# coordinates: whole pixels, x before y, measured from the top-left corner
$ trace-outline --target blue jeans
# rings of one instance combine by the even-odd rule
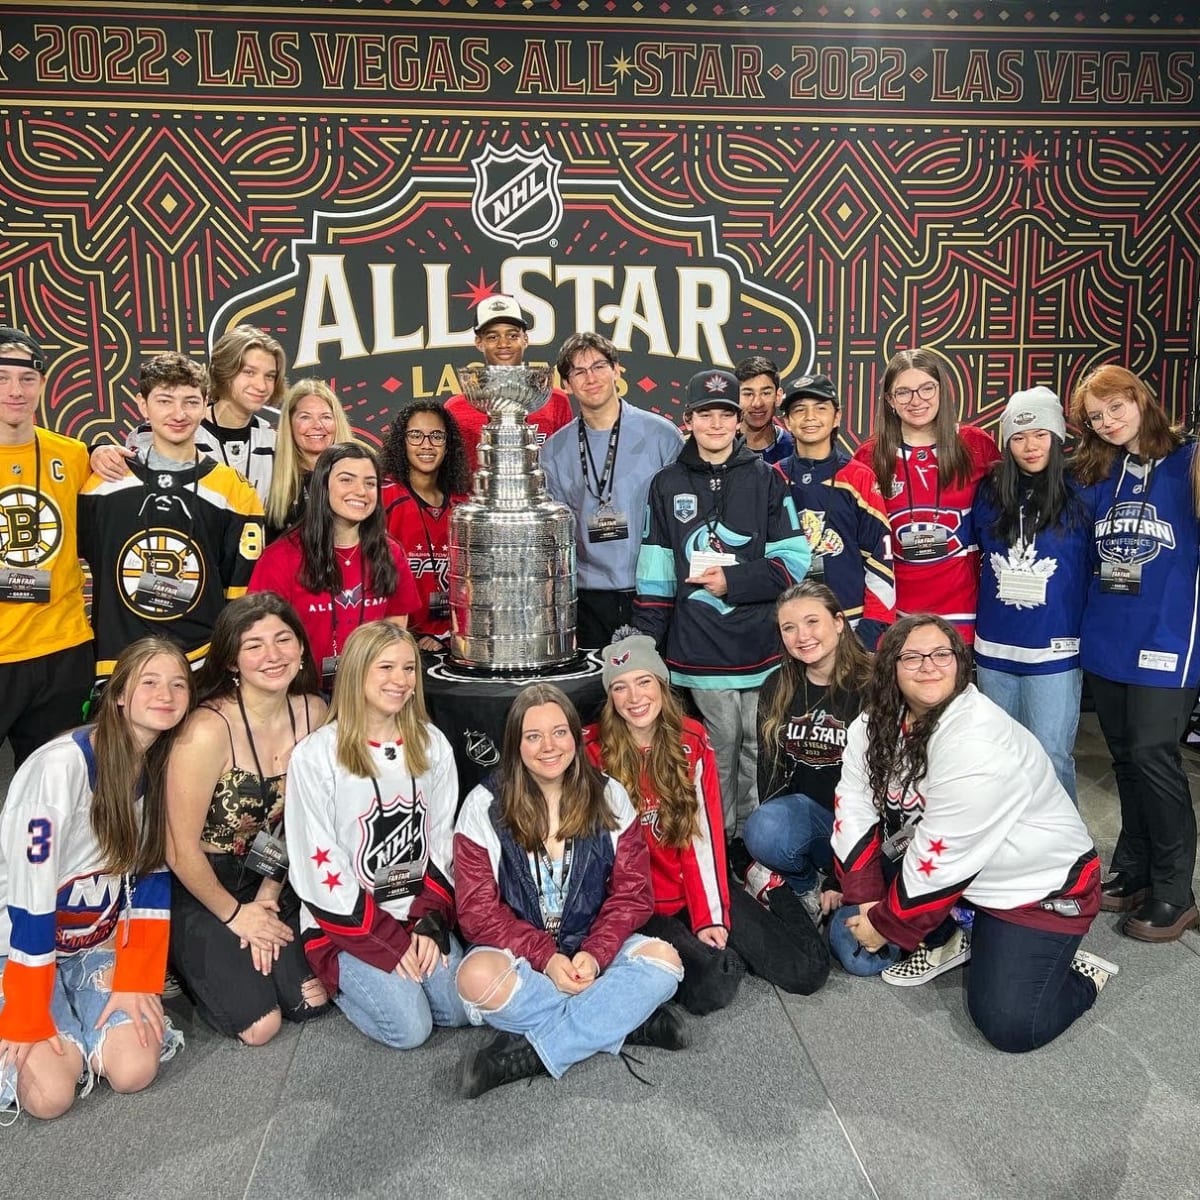
[[[811,891],[819,882],[819,874],[828,871],[832,864],[831,842],[833,813],[818,802],[803,794],[788,794],[778,796],[759,806],[746,820],[743,836],[747,850],[754,860],[783,876],[794,891],[801,894]]]
[[[977,680],[980,691],[1013,718],[1034,734],[1050,758],[1059,781],[1073,802],[1078,806],[1075,763],[1073,753],[1079,717],[1082,676],[1081,668],[1045,675],[1019,675],[977,666]]]
[[[1048,932],[1017,925],[977,909],[973,927],[971,964],[967,976],[967,1007],[973,1023],[991,1044],[1004,1052],[1017,1053],[1033,1050],[1053,1040],[1094,1004],[1097,992],[1093,983],[1069,967],[1083,935]]]
[[[508,1000],[498,1009],[486,1009],[472,1003],[465,1006],[472,1025],[488,1024],[507,1033],[524,1034],[553,1078],[560,1078],[570,1066],[601,1051],[617,1055],[628,1034],[644,1022],[656,1009],[674,995],[684,971],[652,957],[632,953],[652,940],[636,933],[627,939],[610,965],[592,985],[574,996],[558,991],[549,978],[506,949],[490,948],[506,956],[512,966],[502,979],[516,972],[516,985]],[[488,947],[475,947],[472,954]]]
[[[464,955],[460,944],[452,937],[448,963],[439,960],[432,974],[419,984],[394,972],[385,972],[347,952],[340,953],[338,958],[339,990],[333,1001],[357,1029],[370,1038],[395,1049],[411,1049],[425,1043],[435,1026],[462,1026],[468,1024],[468,1016],[455,987],[455,975]]]
[[[890,943],[878,951],[869,951],[862,947],[846,924],[848,918],[858,914],[858,905],[843,905],[832,914],[828,925],[830,952],[848,973],[859,976],[871,976],[880,974],[888,967],[894,964],[902,955],[900,948]]]

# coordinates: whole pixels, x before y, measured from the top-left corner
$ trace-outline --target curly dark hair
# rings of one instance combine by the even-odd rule
[[[926,775],[928,743],[944,711],[969,686],[971,666],[969,653],[958,631],[941,617],[930,614],[920,614],[902,618],[887,630],[879,642],[863,709],[868,721],[867,770],[874,805],[880,814],[884,814],[889,788],[899,787],[900,796],[906,794]],[[955,686],[950,696],[905,728],[906,702],[898,683],[898,659],[909,636],[916,630],[931,625],[944,634],[957,659]]]
[[[397,412],[383,448],[381,457],[384,475],[409,488],[409,466],[405,437],[411,418],[418,413],[430,413],[442,419],[446,432],[445,455],[437,473],[437,487],[448,496],[468,493],[470,489],[470,474],[463,439],[455,418],[437,401],[429,399],[418,399],[409,402]]]

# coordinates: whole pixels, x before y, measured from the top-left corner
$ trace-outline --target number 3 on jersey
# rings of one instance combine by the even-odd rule
[[[52,825],[49,820],[42,818],[36,818],[29,821],[28,826],[28,832],[30,840],[26,853],[28,861],[33,864],[38,864],[44,862],[49,858],[51,846]]]

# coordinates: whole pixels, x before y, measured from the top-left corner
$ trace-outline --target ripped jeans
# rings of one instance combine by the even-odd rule
[[[84,1059],[84,1068],[81,1079],[85,1086],[85,1094],[90,1091],[96,1073],[103,1074],[103,1046],[109,1030],[131,1022],[132,1018],[121,1009],[111,1013],[99,1029],[94,1027],[111,994],[110,982],[115,963],[115,951],[106,945],[58,957],[50,1006],[51,1016],[60,1038],[76,1047]],[[183,1035],[165,1018],[164,1036],[160,1054],[160,1063],[170,1060],[183,1044]],[[15,1096],[15,1072],[9,1065],[0,1074],[0,1111],[14,1102]],[[7,960],[0,957],[0,979]],[[0,993],[0,1009],[4,998]]]
[[[558,990],[547,976],[532,968],[528,961],[504,949],[475,947],[464,961],[485,948],[505,955],[512,966],[497,982],[497,987],[516,972],[516,986],[511,996],[499,1009],[488,1009],[467,1002],[467,1015],[474,1026],[486,1023],[505,1032],[524,1034],[553,1078],[560,1078],[571,1065],[601,1051],[617,1055],[627,1036],[674,994],[683,975],[682,969],[646,955],[635,955],[633,951],[654,940],[635,933],[624,942],[615,959],[596,981],[582,992],[571,996]]]

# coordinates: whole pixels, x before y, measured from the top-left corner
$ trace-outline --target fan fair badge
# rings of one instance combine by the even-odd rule
[[[375,873],[373,892],[376,902],[382,904],[415,896],[421,889],[424,877],[424,871],[421,863],[409,861],[402,861],[387,865],[380,866]]]
[[[824,555],[819,553],[814,552],[811,557],[810,562],[805,578],[818,581],[823,579],[825,574]]]
[[[629,539],[629,525],[627,515],[614,509],[608,505],[603,505],[593,514],[587,518],[588,542],[594,544]]]
[[[934,525],[922,528],[905,530],[900,533],[901,553],[903,560],[907,562],[919,562],[935,560],[945,557],[947,551],[949,536],[948,531],[944,526]]]
[[[708,550],[695,550],[690,557],[688,581],[693,583],[707,570],[714,567],[722,567],[733,566],[737,564],[736,555],[728,553]]]
[[[889,837],[882,843],[881,850],[891,863],[897,861],[903,857],[915,833],[919,820],[910,820],[900,829]]]
[[[50,599],[50,574],[49,570],[13,568],[0,568],[0,602],[47,604]]]
[[[322,682],[327,681],[331,684],[335,677],[340,664],[340,655],[330,655],[323,658],[321,668]]]
[[[143,572],[139,578],[135,591],[135,597],[144,608],[163,616],[175,616],[187,612],[193,603],[197,587],[196,581],[158,575],[152,572]]]
[[[1102,562],[1100,573],[1100,590],[1106,593],[1136,596],[1140,593],[1141,563],[1124,564],[1120,563]]]
[[[999,598],[1004,601],[1035,605],[1042,605],[1046,603],[1047,586],[1047,577],[1027,571],[1021,571],[1004,568],[999,573]]]
[[[260,830],[253,841],[245,863],[248,869],[277,882],[285,881],[288,875],[289,861],[286,846],[282,839],[273,837],[264,830]]]
[[[434,591],[428,598],[428,609],[431,619],[442,620],[449,618],[450,610],[449,593],[445,591]]]

